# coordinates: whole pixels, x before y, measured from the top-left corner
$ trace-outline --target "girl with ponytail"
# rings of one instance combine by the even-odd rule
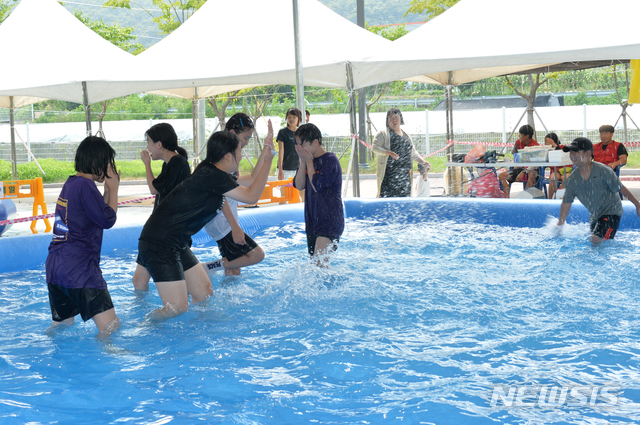
[[[211,238],[216,241],[222,258],[208,263],[202,263],[210,278],[215,272],[223,270],[227,276],[240,274],[240,268],[256,264],[262,261],[265,255],[263,251],[252,238],[243,231],[239,224],[238,207],[238,202],[231,198],[225,198],[221,214],[216,215],[210,222],[205,225],[205,229]],[[225,130],[236,135],[243,149],[248,143],[254,132],[254,123],[248,115],[243,113],[236,113],[226,123]],[[236,181],[242,186],[249,187],[252,183],[265,161],[264,150],[258,159],[254,169],[251,174],[239,176]]]
[[[235,133],[227,131],[220,131],[212,134],[207,143],[207,157],[196,169],[193,174],[176,187],[154,210],[142,230],[138,247],[140,261],[153,278],[162,302],[162,307],[152,312],[151,318],[161,320],[182,314],[188,310],[188,300],[190,295],[193,303],[204,301],[213,294],[212,284],[205,270],[190,249],[191,237],[221,212],[226,197],[245,203],[252,204],[257,202],[265,187],[273,158],[273,129],[269,120],[268,136],[264,138],[263,163],[249,187],[239,185],[232,175],[237,173],[242,155],[242,144]]]
[[[145,136],[147,143],[147,149],[141,152],[141,158],[145,166],[147,183],[151,194],[156,196],[154,204],[154,211],[166,195],[191,174],[187,153],[185,149],[178,146],[178,137],[173,127],[167,123],[160,123],[153,126],[146,131]],[[136,269],[133,276],[133,282],[135,290],[148,290],[150,275],[142,265],[138,256]],[[163,160],[161,172],[158,176],[154,177],[151,167],[151,160]]]

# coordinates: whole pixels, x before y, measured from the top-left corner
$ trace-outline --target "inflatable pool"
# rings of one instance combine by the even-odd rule
[[[301,206],[265,208],[240,212],[241,223],[267,253],[264,262],[243,269],[239,277],[214,276],[214,295],[179,317],[160,323],[149,320],[148,314],[162,304],[152,283],[148,293],[135,293],[132,284],[139,225],[106,231],[101,266],[122,327],[106,341],[95,339],[95,324],[77,319],[74,326],[45,332],[51,321],[43,263],[50,235],[0,238],[2,268],[24,268],[0,274],[0,371],[0,416],[3,425],[31,423],[137,423],[165,424],[216,423],[224,424],[381,423],[493,424],[498,423],[637,423],[640,410],[638,360],[640,293],[636,281],[640,270],[640,236],[635,210],[627,209],[616,239],[595,248],[589,244],[586,211],[575,204],[563,237],[555,237],[550,230],[560,207],[558,202],[453,199],[348,200],[346,230],[328,269],[320,269],[308,260]],[[219,254],[204,234],[196,236],[194,252],[202,261],[213,261]]]
[[[11,200],[0,200],[0,221],[2,221],[15,218],[17,209],[15,203]],[[12,224],[7,224],[5,225],[0,225],[0,237],[7,231],[11,228]]]
[[[536,200],[516,201],[512,200],[471,198],[408,198],[391,200],[375,199],[345,199],[345,214],[348,219],[386,218],[394,222],[415,223],[438,221],[453,223],[475,223],[501,226],[541,228],[549,217],[557,217],[559,213],[560,201]],[[3,260],[0,266],[0,273],[37,268],[45,262],[51,234],[39,234],[0,238],[0,256]],[[247,234],[252,235],[267,227],[275,226],[285,222],[303,222],[303,204],[268,208],[242,209],[240,216],[240,224]],[[123,249],[136,249],[141,226],[121,226],[117,224],[113,228],[105,231],[102,251],[103,255]],[[640,229],[640,221],[632,204],[628,202],[623,202],[625,212],[619,230]],[[588,213],[582,205],[576,202],[568,218],[568,223],[588,222]],[[193,237],[195,246],[203,246],[213,243],[207,234],[202,231]]]

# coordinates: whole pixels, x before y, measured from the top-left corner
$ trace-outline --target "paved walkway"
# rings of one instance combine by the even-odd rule
[[[144,224],[152,210],[153,200],[151,199],[135,203],[120,205],[118,209],[118,220],[117,225],[130,224]],[[150,195],[145,181],[122,181],[119,190],[119,202],[149,197]],[[623,170],[622,177],[624,185],[640,200],[640,170]],[[364,198],[376,198],[377,187],[375,175],[362,175],[360,182],[360,196]],[[44,190],[48,213],[53,213],[58,196],[63,183],[45,185]],[[443,174],[431,174],[429,179],[431,187],[431,196],[445,196]],[[32,217],[32,201],[28,198],[16,201],[17,217]],[[3,236],[30,234],[30,222],[14,224]],[[522,185],[517,184],[512,187],[512,198],[522,192]],[[353,184],[349,181],[346,198],[353,198]],[[45,227],[44,222],[40,220],[35,228],[42,233]]]

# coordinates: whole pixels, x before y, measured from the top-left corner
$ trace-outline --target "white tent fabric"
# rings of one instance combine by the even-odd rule
[[[614,0],[605,4],[599,0],[461,0],[457,5],[397,41],[383,51],[362,61],[353,61],[355,88],[399,79],[449,84],[449,72],[452,72],[453,86],[489,77],[527,70],[554,63],[595,60],[633,59],[640,58],[640,32],[637,28],[637,20],[640,15],[640,0]]]
[[[263,85],[282,84],[296,85],[295,68],[292,0],[208,0],[194,15],[170,35],[138,56],[139,66],[146,70],[145,92],[155,85],[154,93],[194,99],[194,88],[198,88],[198,97],[202,98],[239,89]],[[391,42],[352,23],[315,0],[299,0],[300,30],[304,85],[311,86],[346,88],[346,61],[372,56]]]
[[[16,108],[47,99],[55,99],[83,103],[82,82],[86,80],[89,104],[137,92],[136,84],[128,83],[115,84],[112,80],[128,69],[134,67],[134,56],[124,51],[101,37],[82,23],[54,0],[22,0],[12,13],[0,26],[0,43],[4,60],[0,72],[0,107],[9,108],[9,96],[13,96]]]

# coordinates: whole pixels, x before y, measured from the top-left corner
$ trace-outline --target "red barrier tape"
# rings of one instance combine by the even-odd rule
[[[50,214],[28,217],[13,219],[0,221],[0,226],[18,223],[44,219],[55,217],[55,212]],[[140,198],[132,200],[124,201],[118,203],[118,205],[122,205],[139,202],[141,201],[155,198],[155,196],[150,196],[148,197]]]
[[[475,142],[471,141],[467,142],[455,141],[448,141],[447,145],[441,149],[437,151],[425,156],[425,158],[435,155],[447,149],[455,144],[468,145],[478,145],[498,147],[510,147],[514,145],[510,144],[495,142]],[[372,149],[372,146],[366,142],[358,138],[357,135],[352,135],[352,137],[357,139],[361,144],[370,149]]]
[[[423,157],[423,159],[437,154],[445,150],[454,144],[452,143],[454,142],[449,142],[446,146],[439,150]],[[372,145],[368,144],[368,143],[358,138],[357,135],[353,135],[352,137],[357,139],[360,143],[369,149],[372,149]]]

